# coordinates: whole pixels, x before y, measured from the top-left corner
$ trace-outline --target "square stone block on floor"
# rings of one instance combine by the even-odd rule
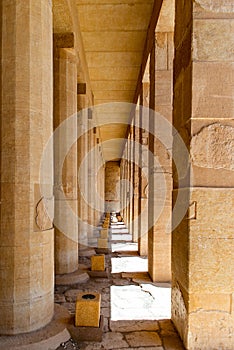
[[[108,240],[104,238],[98,238],[98,243],[97,241],[98,245],[98,248],[103,248],[108,249]]]
[[[91,258],[91,271],[105,271],[105,255],[103,254],[99,254],[97,255],[93,255]]]
[[[101,294],[93,292],[81,292],[77,294],[76,306],[75,319],[75,326],[79,327],[99,327],[100,316]]]
[[[108,239],[109,235],[109,230],[107,229],[102,229],[100,232],[100,238],[107,239]]]
[[[77,328],[74,324],[74,319],[73,317],[70,325],[69,323],[68,330],[72,338],[73,339],[77,342],[85,341],[96,342],[101,342],[102,340],[103,331],[104,323],[104,318],[101,314],[100,318],[99,327],[85,327],[79,326]]]

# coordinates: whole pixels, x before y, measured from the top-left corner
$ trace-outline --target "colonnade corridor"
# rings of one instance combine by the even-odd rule
[[[151,350],[234,350],[234,122],[233,44],[234,32],[234,0],[0,0],[0,87],[0,350],[50,350],[76,348],[88,350],[130,349]]]

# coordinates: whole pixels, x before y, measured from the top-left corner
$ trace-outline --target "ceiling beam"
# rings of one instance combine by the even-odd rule
[[[133,103],[136,104],[141,91],[142,82],[147,63],[149,54],[150,54],[154,43],[155,37],[155,31],[162,5],[163,1],[164,0],[155,0],[154,3],[153,7],[152,14],[148,28],[143,52],[142,61],[138,78],[137,83],[136,89],[135,91]]]
[[[155,39],[155,33],[156,27],[159,17],[163,1],[164,0],[154,0],[154,3],[151,17],[147,32],[147,33],[144,46],[141,65],[140,70],[137,81],[136,89],[134,94],[133,103],[135,105],[137,104],[139,96],[141,92],[142,86],[142,82],[147,64],[148,58],[150,53],[151,53]],[[127,127],[125,139],[127,140],[130,129],[130,124],[132,120],[133,116],[135,112],[135,108],[134,107],[130,114],[128,127]],[[123,151],[124,151],[125,146],[125,142],[123,148],[122,152]]]

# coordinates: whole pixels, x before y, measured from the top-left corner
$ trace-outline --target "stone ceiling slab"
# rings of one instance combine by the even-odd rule
[[[83,32],[108,31],[115,31],[138,30],[147,30],[148,26],[148,22],[145,20],[150,18],[152,9],[152,4],[148,3],[132,4],[127,3],[125,4],[121,2],[116,4],[93,4],[93,3],[82,5],[78,4],[78,9],[79,17],[81,20],[81,29]]]
[[[132,103],[142,60],[144,45],[153,7],[154,0],[76,0],[77,8],[90,77],[91,85],[94,97],[95,106],[101,105],[102,111],[100,109],[95,113],[97,122],[100,124],[100,133],[102,141],[109,140],[107,144],[105,141],[102,145],[104,156],[106,160],[115,159],[121,156],[123,144],[123,140],[116,142],[116,138],[125,136],[131,108],[124,106],[107,106],[102,106],[104,103],[125,102]],[[114,120],[123,122],[122,125],[113,125]],[[109,125],[101,125],[109,121]]]

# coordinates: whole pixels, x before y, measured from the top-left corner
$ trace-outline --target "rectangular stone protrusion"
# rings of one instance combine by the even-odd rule
[[[108,248],[108,240],[103,238],[98,238],[98,248]]]
[[[108,229],[102,229],[100,232],[100,238],[107,239],[108,239],[108,234],[109,236]]]
[[[81,292],[77,294],[76,306],[75,319],[75,326],[84,327],[99,327],[100,316],[101,294],[93,292]]]
[[[105,256],[104,254],[101,254],[97,255],[93,255],[91,258],[91,270],[94,271],[105,271]]]
[[[81,94],[85,95],[86,93],[86,83],[77,83],[77,94]]]
[[[53,36],[54,41],[54,45],[56,45],[56,47],[63,48],[74,48],[75,44],[75,37],[73,32],[69,32],[65,33],[54,33]]]

